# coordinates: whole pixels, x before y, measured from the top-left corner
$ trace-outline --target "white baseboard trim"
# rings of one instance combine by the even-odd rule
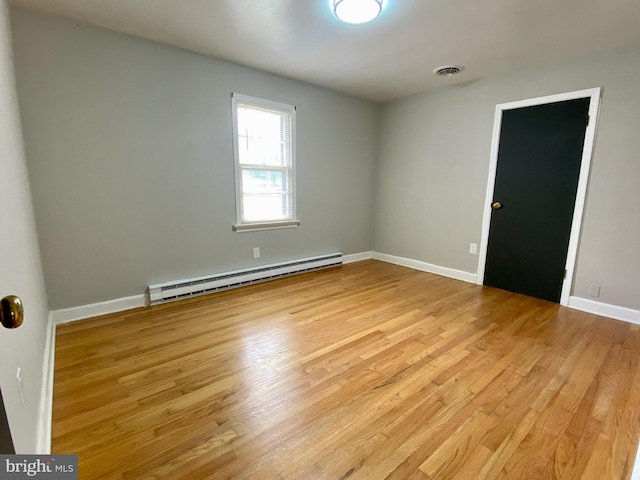
[[[624,307],[603,303],[588,299],[574,296],[570,297],[568,306],[571,308],[626,322],[640,325],[640,310],[636,310]]]
[[[146,295],[143,294],[92,304],[70,308],[51,311],[51,317],[54,325],[57,325],[69,322],[117,312],[145,306],[147,300]]]
[[[640,445],[637,449],[634,466],[633,465],[631,480],[640,480]]]
[[[372,259],[374,252],[370,251],[358,253],[355,254],[343,255],[343,264],[346,264]]]
[[[48,317],[46,337],[45,338],[45,347],[43,360],[41,398],[38,412],[36,453],[41,454],[51,454],[52,424],[53,394],[54,377],[55,343],[56,328],[50,312]]]
[[[640,445],[637,449],[635,461],[632,471],[632,473],[631,480],[640,480]]]
[[[373,252],[373,259],[380,260],[385,262],[412,268],[418,270],[475,284],[476,282],[477,275],[472,273],[435,265],[417,260],[385,254],[377,252]]]

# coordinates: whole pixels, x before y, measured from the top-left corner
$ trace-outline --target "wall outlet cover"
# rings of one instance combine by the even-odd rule
[[[599,298],[600,295],[601,285],[591,284],[589,288],[589,296],[595,298]]]

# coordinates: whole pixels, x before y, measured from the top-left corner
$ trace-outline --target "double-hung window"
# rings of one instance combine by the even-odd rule
[[[295,108],[294,106],[233,93],[232,98],[233,133],[236,186],[236,202],[237,220],[234,230],[245,231],[266,228],[282,228],[298,226],[300,222],[295,217]]]

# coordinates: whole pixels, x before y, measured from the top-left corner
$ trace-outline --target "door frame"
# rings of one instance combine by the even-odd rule
[[[587,188],[597,128],[602,91],[602,87],[587,89],[499,104],[495,108],[494,126],[493,133],[485,202],[483,212],[482,232],[478,260],[477,278],[476,283],[481,286],[484,281],[489,232],[492,211],[491,204],[493,198],[503,112],[509,110],[583,98],[590,98],[589,113],[589,123],[586,129],[575,205],[565,267],[566,273],[562,286],[560,305],[568,306],[574,274],[578,246],[581,230]]]

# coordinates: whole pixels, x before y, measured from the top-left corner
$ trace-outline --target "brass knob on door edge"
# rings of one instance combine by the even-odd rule
[[[499,202],[495,202],[491,205],[494,210],[498,210],[498,209],[502,208],[502,204]]]
[[[23,323],[24,311],[21,299],[18,296],[10,295],[3,298],[0,302],[0,317],[2,325],[6,328],[10,328],[11,329],[19,327]]]

